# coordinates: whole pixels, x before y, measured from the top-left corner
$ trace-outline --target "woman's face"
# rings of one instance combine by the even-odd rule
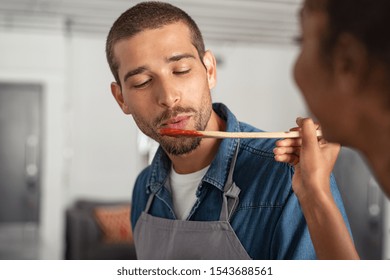
[[[326,35],[328,23],[328,19],[326,13],[320,9],[313,10],[304,5],[300,13],[301,31],[301,45],[300,52],[296,61],[294,69],[294,78],[304,97],[309,110],[320,123],[324,134],[327,140],[339,142],[345,132],[345,127],[343,128],[347,120],[344,114],[346,113],[345,108],[348,104],[343,94],[341,94],[342,89],[334,71],[334,61],[332,55],[325,56],[322,46],[322,43]]]

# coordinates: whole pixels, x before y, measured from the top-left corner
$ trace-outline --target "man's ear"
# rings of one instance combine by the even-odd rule
[[[131,114],[129,108],[124,99],[123,96],[120,85],[119,86],[116,82],[112,82],[111,85],[111,90],[112,94],[120,107],[125,114]]]
[[[365,83],[365,79],[369,73],[369,61],[367,51],[363,44],[352,35],[344,33],[340,35],[336,43],[333,54],[333,64],[335,76],[343,92],[349,92],[353,94],[359,93]]]
[[[210,90],[216,86],[216,60],[213,54],[212,54],[210,50],[206,51],[203,58],[203,62],[206,68],[207,75],[209,87]]]

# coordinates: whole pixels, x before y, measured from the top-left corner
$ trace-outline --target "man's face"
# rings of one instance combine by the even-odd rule
[[[121,87],[114,83],[112,89],[114,95],[125,114],[131,114],[141,131],[161,144],[168,153],[176,155],[188,153],[199,145],[201,139],[193,138],[174,138],[166,136],[161,136],[157,131],[162,128],[205,130],[212,111],[210,90],[215,84],[215,60],[211,53],[206,52],[203,63],[199,57],[196,49],[192,44],[189,29],[185,24],[178,22],[156,29],[152,29],[143,31],[130,38],[119,41],[114,48],[115,57],[119,65],[118,71]]]

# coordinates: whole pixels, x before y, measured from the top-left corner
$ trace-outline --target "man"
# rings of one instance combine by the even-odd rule
[[[273,156],[274,140],[175,138],[158,134],[161,128],[231,131],[260,131],[250,125],[239,122],[224,104],[212,104],[210,90],[216,85],[216,62],[213,54],[205,49],[201,33],[193,20],[183,11],[169,4],[158,2],[143,2],[129,9],[116,20],[108,35],[106,49],[108,62],[116,81],[111,84],[112,93],[125,114],[131,114],[141,131],[158,142],[160,146],[151,164],[138,177],[134,186],[131,218],[138,259],[312,259],[316,257],[305,221],[291,186],[292,168],[287,164],[275,162]],[[332,189],[338,206],[345,217],[345,213],[338,190],[332,177]]]

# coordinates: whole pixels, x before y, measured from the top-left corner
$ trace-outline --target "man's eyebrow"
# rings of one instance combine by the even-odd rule
[[[148,70],[145,66],[140,66],[142,67],[139,67],[133,70],[131,70],[125,74],[124,78],[124,82],[126,82],[126,80],[132,76],[142,73]]]
[[[184,53],[184,54],[173,55],[173,56],[167,58],[166,61],[169,62],[176,62],[181,60],[182,59],[188,58],[195,59],[195,56],[191,54]]]

